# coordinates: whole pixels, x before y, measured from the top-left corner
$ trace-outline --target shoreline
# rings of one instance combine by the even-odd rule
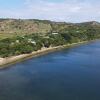
[[[88,42],[89,41],[85,41],[81,42],[75,43],[59,46],[46,48],[41,48],[43,49],[36,51],[31,52],[33,53],[27,54],[23,54],[16,56],[9,57],[5,58],[0,58],[0,69],[6,68],[10,65],[12,65],[26,60],[36,57],[47,54],[51,52],[52,52],[66,48],[74,46],[79,44],[83,44]]]

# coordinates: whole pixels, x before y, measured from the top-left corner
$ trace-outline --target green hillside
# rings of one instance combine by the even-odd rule
[[[35,51],[39,50],[44,47],[46,48],[51,47],[59,46],[64,45],[81,42],[83,41],[87,41],[96,39],[100,38],[100,23],[95,21],[82,23],[72,23],[58,22],[54,22],[46,20],[29,20],[5,19],[0,19],[0,57],[7,57],[15,55],[30,53],[33,51]]]

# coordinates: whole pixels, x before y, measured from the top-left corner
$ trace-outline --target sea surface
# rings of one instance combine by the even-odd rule
[[[46,55],[35,58],[30,59],[14,65],[10,65],[9,68],[4,69],[0,71],[0,100],[100,100],[100,41],[99,40],[85,44],[80,45],[67,49],[65,49],[51,53],[50,53]]]

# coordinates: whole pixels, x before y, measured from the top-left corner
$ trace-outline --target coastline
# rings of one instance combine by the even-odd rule
[[[16,56],[9,57],[5,58],[0,58],[0,69],[7,68],[9,64],[10,65],[15,64],[19,62],[21,62],[25,60],[27,60],[31,58],[36,57],[47,54],[48,53],[52,52],[66,48],[74,46],[79,44],[83,44],[88,42],[89,41],[84,41],[82,42],[74,43],[60,46],[45,48],[41,48],[43,49],[36,51],[31,52],[33,53],[28,54],[24,54]]]

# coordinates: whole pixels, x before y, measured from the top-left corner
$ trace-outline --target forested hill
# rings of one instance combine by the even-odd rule
[[[54,22],[46,20],[36,20],[30,19],[30,20],[12,19],[0,19],[0,57],[6,57],[23,54],[30,53],[33,51],[35,51],[39,50],[44,47],[46,48],[53,47],[57,46],[70,44],[72,43],[76,43],[78,42],[91,40],[100,38],[100,23],[95,21],[88,22],[82,23],[74,23],[58,22]]]

